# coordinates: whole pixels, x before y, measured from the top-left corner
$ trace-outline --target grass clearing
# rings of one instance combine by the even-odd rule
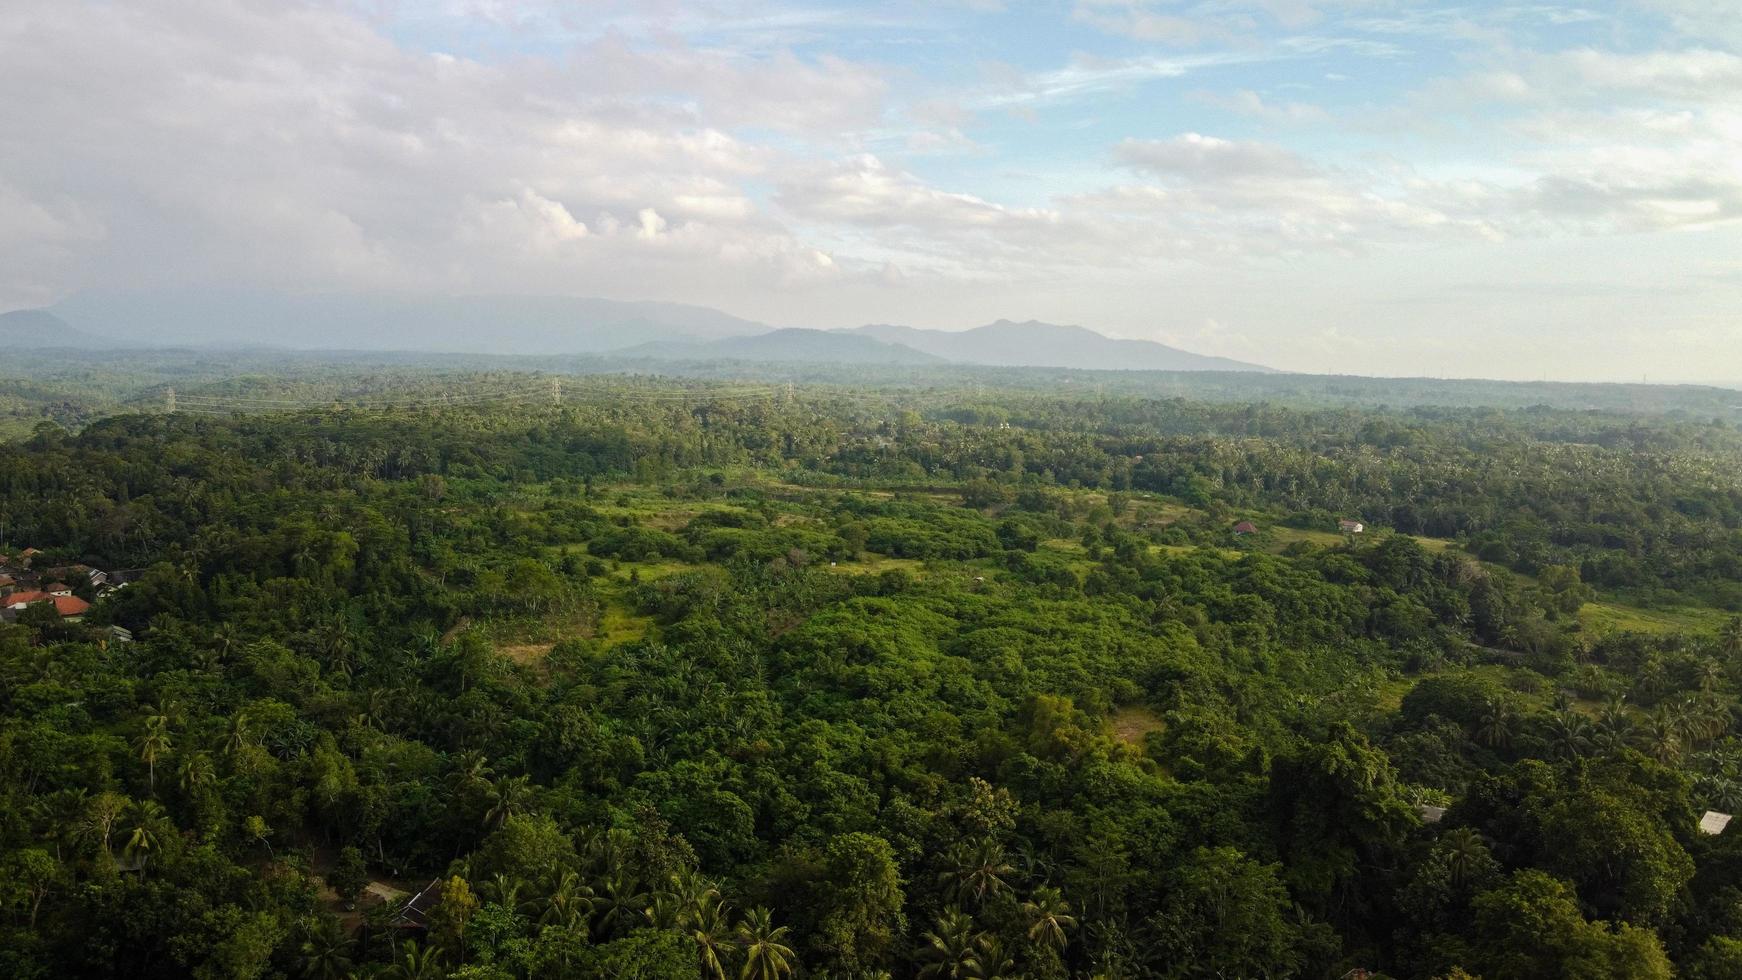
[[[1148,733],[1163,731],[1166,727],[1166,721],[1152,709],[1145,705],[1127,705],[1117,709],[1108,720],[1113,736],[1126,744],[1141,747]]]
[[[858,560],[838,563],[827,567],[834,572],[852,575],[869,575],[898,570],[905,571],[915,575],[924,574],[925,562],[919,559],[899,558],[868,554]]]
[[[1679,607],[1660,609],[1650,609],[1609,601],[1598,601],[1585,604],[1579,612],[1579,621],[1585,630],[1599,634],[1613,632],[1665,633],[1680,632],[1710,633],[1719,629],[1731,615],[1720,609],[1697,607]]]

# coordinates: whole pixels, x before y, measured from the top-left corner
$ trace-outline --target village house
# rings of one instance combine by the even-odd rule
[[[79,621],[90,609],[90,603],[77,595],[69,581],[87,583],[99,596],[109,591],[110,575],[87,564],[74,564],[40,570],[31,569],[31,560],[43,553],[36,548],[25,548],[14,557],[0,556],[0,617],[8,621],[16,620],[20,611],[40,603],[51,604],[61,618],[73,622]]]
[[[39,590],[15,592],[0,600],[8,611],[17,612],[38,603],[52,603],[58,615],[69,621],[78,621],[90,610],[90,604],[84,600],[70,594],[59,595]]]
[[[1248,535],[1256,533],[1258,530],[1257,526],[1251,521],[1240,521],[1233,526],[1232,530],[1235,535]]]
[[[1343,519],[1339,521],[1339,530],[1344,533],[1353,534],[1358,534],[1364,532],[1364,525],[1358,521],[1347,519]]]
[[[73,564],[46,569],[42,572],[44,576],[59,581],[65,581],[82,579],[88,582],[93,588],[102,586],[110,580],[108,574],[101,570],[85,564]]]

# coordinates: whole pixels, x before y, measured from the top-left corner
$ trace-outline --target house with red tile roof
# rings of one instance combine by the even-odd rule
[[[39,603],[52,603],[58,615],[64,619],[76,620],[84,616],[90,610],[90,604],[84,600],[70,594],[56,595],[40,590],[14,592],[0,601],[5,609],[17,611]]]

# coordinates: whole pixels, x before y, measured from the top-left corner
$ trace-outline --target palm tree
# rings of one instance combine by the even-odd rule
[[[1715,692],[1722,684],[1725,677],[1723,666],[1715,660],[1706,657],[1701,662],[1697,672],[1698,686],[1702,692]]]
[[[1592,748],[1592,725],[1585,717],[1571,710],[1559,712],[1549,720],[1548,733],[1553,755],[1570,762],[1586,756]]]
[[[525,883],[517,879],[512,879],[498,872],[482,884],[481,893],[492,902],[512,911],[518,909],[519,895]]]
[[[602,904],[603,908],[598,924],[603,935],[611,936],[626,932],[645,923],[650,902],[647,894],[639,890],[639,883],[629,872],[619,869],[603,880]]]
[[[342,980],[352,975],[354,963],[350,953],[355,944],[336,920],[327,917],[321,926],[307,931],[300,947],[299,963],[301,975],[312,980]]]
[[[1658,761],[1667,765],[1672,764],[1680,758],[1682,750],[1682,740],[1681,729],[1677,719],[1665,708],[1661,708],[1648,717],[1638,736],[1643,750]]]
[[[1509,703],[1498,699],[1490,699],[1485,701],[1480,715],[1475,726],[1474,735],[1478,742],[1493,749],[1505,749],[1511,745],[1513,738],[1513,730],[1516,716]]]
[[[727,908],[716,890],[697,900],[691,912],[687,933],[696,949],[703,980],[726,980],[729,962],[736,949],[731,940],[733,932],[729,922]]]
[[[1070,914],[1070,906],[1063,898],[1059,889],[1051,886],[1039,886],[1022,906],[1023,917],[1026,924],[1028,938],[1036,944],[1062,954],[1068,942],[1067,931],[1077,925],[1077,919]]]
[[[980,966],[976,948],[976,939],[972,917],[954,906],[939,912],[935,920],[934,928],[923,935],[925,945],[922,954],[926,962],[919,972],[920,978],[947,978],[957,980],[974,977]]]
[[[1713,809],[1733,813],[1742,808],[1742,783],[1727,774],[1696,776],[1694,782],[1696,797]]]
[[[133,745],[141,760],[148,764],[148,778],[150,790],[155,795],[155,763],[171,751],[172,743],[167,727],[167,720],[163,715],[147,717],[145,730],[135,738]]]
[[[210,756],[200,751],[189,756],[183,761],[178,773],[179,783],[183,791],[190,793],[198,787],[208,784],[215,776],[215,768]]]
[[[530,808],[533,798],[533,792],[529,776],[508,776],[493,785],[493,802],[485,817],[485,824],[491,829],[500,829],[511,816],[526,812]]]
[[[740,973],[740,980],[775,980],[793,972],[796,957],[792,949],[783,942],[789,930],[786,926],[774,927],[770,910],[763,906],[749,911],[737,930],[739,942],[744,950],[746,961]]]
[[[1005,858],[1003,847],[992,840],[986,839],[974,844],[963,842],[955,846],[946,857],[948,869],[939,875],[940,883],[953,901],[960,903],[971,899],[976,906],[984,902],[987,897],[1000,893],[1009,887],[1004,878],[1015,870]]]
[[[494,774],[484,753],[476,750],[465,750],[455,757],[453,767],[446,778],[451,791],[474,788],[489,790],[493,788],[491,779]]]
[[[251,716],[244,710],[236,713],[232,718],[222,741],[222,748],[226,755],[234,755],[245,747],[253,744],[251,729]]]
[[[1446,866],[1452,883],[1460,886],[1468,882],[1487,853],[1487,848],[1480,835],[1469,827],[1458,827],[1446,832],[1441,839],[1446,859]]]
[[[1665,692],[1669,686],[1669,677],[1661,659],[1654,654],[1641,665],[1636,677],[1635,686],[1640,692],[1649,696],[1657,696]]]
[[[1689,735],[1692,742],[1710,742],[1722,736],[1731,727],[1732,719],[1730,711],[1724,700],[1715,694],[1709,692],[1686,700],[1679,706],[1684,732]]]
[[[1731,617],[1718,632],[1718,643],[1719,649],[1724,655],[1733,659],[1742,658],[1742,615]]]
[[[434,946],[420,948],[415,942],[408,940],[400,944],[398,957],[393,965],[385,972],[385,976],[391,977],[395,980],[431,980],[440,975],[439,952]]]
[[[1606,703],[1599,716],[1593,741],[1594,745],[1606,752],[1618,751],[1630,742],[1634,722],[1626,709],[1624,698],[1617,697]]]
[[[585,926],[594,908],[594,891],[584,883],[577,872],[565,871],[558,880],[550,895],[545,900],[537,921],[540,925],[555,926],[573,929],[578,925]]]
[[[977,964],[971,975],[976,980],[1013,980],[1017,977],[1015,961],[1007,952],[1001,939],[990,933],[982,933],[977,939],[975,945]]]
[[[168,820],[166,812],[156,801],[136,802],[131,808],[129,823],[131,827],[122,853],[130,859],[137,859],[139,866],[143,868],[151,853],[159,848]]]

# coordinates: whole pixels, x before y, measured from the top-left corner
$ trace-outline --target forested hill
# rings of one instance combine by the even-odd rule
[[[517,376],[470,399],[237,413],[191,396],[182,414],[121,415],[0,445],[0,566],[42,584],[50,573],[93,607],[76,620],[37,600],[0,626],[0,974],[11,977],[1243,977],[1726,978],[1742,975],[1742,832],[1703,833],[1702,815],[1742,808],[1742,437],[1727,423],[1570,412],[1304,410],[1133,398],[1066,398],[993,388],[929,392],[593,379],[523,399]],[[274,405],[262,386],[328,382],[246,379],[211,385]]]
[[[1664,416],[1742,426],[1742,391],[1695,385],[1621,385],[1434,379],[1396,379],[1222,371],[1096,371],[914,363],[914,356],[861,337],[800,331],[798,343],[750,337],[739,346],[667,345],[654,356],[523,357],[403,352],[228,350],[13,349],[0,367],[0,438],[23,436],[44,418],[73,428],[115,411],[161,409],[170,386],[189,394],[245,399],[271,400],[283,406],[341,403],[370,404],[473,392],[482,384],[498,391],[507,382],[542,392],[551,375],[572,378],[655,376],[750,384],[868,386],[916,392],[983,388],[1073,399],[1176,399],[1237,405],[1264,404],[1296,409],[1357,408],[1381,411],[1457,409],[1598,411],[1634,417]]]

